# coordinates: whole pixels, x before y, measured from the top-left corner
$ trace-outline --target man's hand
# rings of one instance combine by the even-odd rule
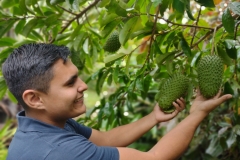
[[[210,99],[207,99],[202,96],[199,89],[198,88],[197,93],[195,100],[194,100],[190,109],[190,114],[196,112],[200,113],[204,113],[206,115],[213,110],[218,106],[227,100],[233,97],[232,96],[231,94],[222,95],[221,97],[221,93],[219,90],[219,93],[214,97]]]
[[[163,112],[158,105],[159,104],[156,104],[153,111],[156,119],[158,123],[163,122],[170,120],[175,117],[178,113],[185,109],[185,100],[183,98],[179,98],[181,99],[178,99],[174,102],[173,103],[174,107],[176,108],[174,112],[170,113],[167,113],[169,114]]]

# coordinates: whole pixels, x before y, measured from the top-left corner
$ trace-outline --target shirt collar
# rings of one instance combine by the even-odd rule
[[[51,125],[43,122],[36,119],[30,118],[31,117],[26,117],[25,112],[26,111],[22,111],[18,113],[16,117],[17,117],[18,121],[18,129],[24,132],[38,131],[39,132],[61,132],[65,129],[60,128],[56,126]]]

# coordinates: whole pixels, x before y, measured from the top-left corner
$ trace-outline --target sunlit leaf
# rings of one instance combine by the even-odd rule
[[[16,41],[17,40],[7,37],[3,37],[5,38],[1,38],[0,41],[0,47],[9,46],[13,46],[13,45]]]
[[[125,56],[127,55],[124,53],[119,53],[117,54],[113,54],[109,55],[104,58],[104,63],[108,63],[113,62],[120,59]]]
[[[36,19],[31,19],[24,27],[21,33],[23,36],[27,37],[29,34],[34,28],[38,23],[38,20]]]
[[[16,5],[15,0],[2,0],[1,5],[1,7],[6,8],[12,7],[12,6]]]
[[[123,28],[120,32],[119,37],[120,43],[123,45],[126,43],[130,36],[130,35],[132,32],[139,18],[140,17],[134,17],[130,19],[125,24]]]
[[[9,31],[16,21],[14,20],[10,20],[6,21],[0,22],[0,38]]]

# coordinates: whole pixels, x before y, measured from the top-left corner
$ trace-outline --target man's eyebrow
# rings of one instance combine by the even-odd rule
[[[66,86],[70,83],[71,83],[77,79],[78,77],[78,75],[76,74],[72,76],[64,83],[64,86]]]

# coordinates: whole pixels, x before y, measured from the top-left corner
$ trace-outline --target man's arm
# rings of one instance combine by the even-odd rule
[[[106,132],[102,132],[97,130],[92,129],[92,134],[90,138],[88,139],[97,145],[102,146],[109,146],[122,147],[127,146],[138,139],[139,138],[157,124],[171,119],[173,118],[181,111],[185,108],[185,102],[183,98],[176,100],[177,103],[174,102],[173,104],[176,108],[176,110],[171,114],[166,114],[164,113],[160,110],[158,105],[155,106],[153,111],[151,113],[137,121],[134,122],[126,125],[120,126]]]
[[[212,99],[208,100],[205,100],[202,96],[198,94],[198,95],[194,101],[190,111],[190,115],[188,116],[173,129],[162,138],[161,139],[152,149],[147,152],[141,152],[133,149],[125,148],[118,148],[120,155],[120,160],[129,160],[133,159],[144,160],[172,160],[176,159],[184,153],[188,146],[197,128],[202,121],[208,114],[210,112],[214,109],[219,105],[232,97],[231,95],[225,95],[221,97],[218,97],[221,95],[218,95]]]

